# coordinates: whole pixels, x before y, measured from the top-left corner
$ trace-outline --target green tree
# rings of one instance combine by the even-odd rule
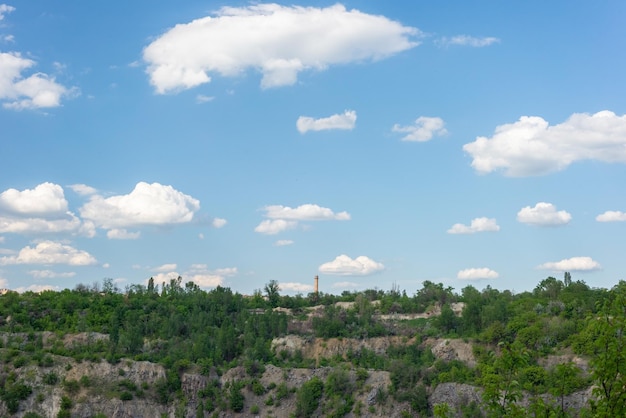
[[[320,398],[322,397],[324,386],[323,382],[316,376],[303,384],[297,393],[296,414],[297,417],[311,417],[319,407]]]
[[[481,382],[484,388],[483,399],[488,412],[488,417],[523,417],[527,416],[525,410],[516,403],[522,396],[522,387],[519,380],[522,376],[522,370],[528,365],[529,359],[529,353],[518,345],[501,343],[499,346],[501,351],[500,355],[492,354],[491,359],[491,364],[481,364],[482,379]]]
[[[600,315],[589,317],[589,325],[595,335],[595,339],[593,343],[595,354],[591,361],[592,375],[596,385],[593,392],[596,397],[592,404],[595,417],[604,418],[626,416],[626,286],[626,282],[620,281],[618,285],[613,288],[610,294],[610,298],[603,304]]]
[[[558,398],[560,407],[560,412],[561,416],[565,416],[565,396],[569,394],[578,387],[578,378],[581,370],[572,362],[559,364],[555,367],[553,375],[553,381],[549,392],[554,396]]]
[[[275,280],[270,280],[264,287],[265,292],[269,303],[272,308],[277,307],[280,300],[280,296],[279,292],[280,288],[278,282]]]
[[[240,383],[236,382],[233,382],[230,387],[229,394],[229,399],[230,409],[235,412],[241,412],[244,407],[244,397],[241,391]]]
[[[439,316],[436,321],[436,324],[443,333],[447,334],[451,332],[456,331],[459,321],[449,304],[444,304],[441,308],[441,312]]]

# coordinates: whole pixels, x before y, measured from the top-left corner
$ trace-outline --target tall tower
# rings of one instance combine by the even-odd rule
[[[314,293],[317,294],[318,294],[318,289],[319,291],[318,285],[319,277],[316,275],[314,279]]]

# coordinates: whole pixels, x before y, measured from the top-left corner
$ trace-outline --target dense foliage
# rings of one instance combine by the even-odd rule
[[[220,387],[213,385],[203,391],[201,410],[229,409],[239,413],[244,407],[243,387],[273,403],[292,395],[285,385],[270,393],[257,381],[267,363],[282,367],[335,366],[326,380],[316,378],[301,386],[296,395],[298,417],[322,413],[327,416],[341,416],[364,408],[351,395],[367,377],[367,370],[389,370],[392,383],[388,392],[379,392],[374,401],[383,405],[389,396],[423,415],[452,413],[447,406],[429,405],[428,394],[438,384],[448,382],[466,383],[484,387],[482,408],[465,404],[462,414],[486,413],[490,416],[567,416],[563,398],[575,391],[597,384],[589,413],[599,417],[618,416],[626,410],[626,336],[626,284],[622,282],[611,290],[592,288],[566,274],[563,281],[550,276],[539,283],[533,291],[517,294],[488,287],[481,291],[469,285],[456,294],[452,288],[427,281],[411,296],[393,286],[390,291],[370,290],[340,294],[281,295],[279,285],[273,280],[251,296],[243,296],[221,286],[206,292],[190,281],[184,285],[181,278],[157,286],[152,279],[147,286],[133,285],[122,291],[109,279],[91,286],[79,285],[73,290],[18,293],[10,292],[0,298],[0,360],[8,365],[0,375],[0,397],[11,413],[33,391],[12,372],[28,364],[50,367],[56,354],[80,360],[117,362],[124,358],[162,363],[168,376],[151,389],[151,396],[163,404],[182,398],[180,376],[189,369],[207,375],[213,371],[220,373],[234,366],[244,366],[251,379]],[[306,359],[300,353],[272,352],[271,340],[289,333],[299,333],[318,338],[367,338],[392,335],[403,336],[413,342],[390,347],[384,355],[364,348],[336,358]],[[430,338],[460,338],[473,342],[478,365],[474,368],[458,360],[439,361],[422,342]],[[591,373],[586,373],[571,362],[547,368],[540,366],[540,358],[565,350],[591,358]],[[60,336],[84,332],[105,334],[109,338],[95,338],[88,343],[69,348],[59,339],[51,346],[45,346],[42,335],[45,330]],[[127,381],[116,389],[119,399],[126,401],[145,396],[145,390]],[[45,385],[62,384],[68,395],[90,382],[62,381],[53,371],[43,377]],[[431,317],[391,321],[381,319],[386,315],[418,314],[436,312]],[[532,398],[529,408],[523,408],[518,402],[525,393]],[[309,308],[322,305],[312,317],[307,315]],[[345,366],[357,371],[356,378],[350,377]],[[72,405],[69,397],[63,409],[68,412]],[[546,402],[542,394],[550,394],[554,402]],[[351,302],[346,308],[336,302]]]

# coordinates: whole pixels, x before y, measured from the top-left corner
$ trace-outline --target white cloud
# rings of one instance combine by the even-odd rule
[[[564,210],[558,211],[552,203],[540,202],[533,207],[527,206],[521,209],[517,214],[517,220],[522,223],[539,226],[554,226],[563,225],[569,223],[572,218],[571,214]]]
[[[0,233],[47,233],[70,232],[91,237],[95,232],[89,224],[84,224],[73,213],[68,211],[68,204],[61,186],[51,183],[43,183],[38,185],[33,189],[26,189],[22,191],[14,189],[8,189],[0,194]]]
[[[223,227],[227,224],[227,220],[226,219],[218,218],[214,218],[212,221],[212,226],[218,229]]]
[[[270,205],[263,208],[265,212],[264,216],[271,219],[262,221],[255,229],[256,232],[272,235],[286,230],[295,228],[299,221],[347,220],[351,219],[349,212],[334,213],[331,209],[312,204],[304,204],[295,208],[279,205]]]
[[[238,273],[238,269],[235,267],[231,267],[229,268],[222,268],[214,270],[214,273],[222,276],[226,276],[227,277],[236,275]]]
[[[16,9],[15,8],[9,5],[5,4],[0,4],[0,20],[3,20],[6,13],[7,14],[12,12]]]
[[[224,277],[219,275],[211,274],[205,274],[200,273],[185,277],[185,281],[191,281],[201,287],[206,288],[213,288],[218,286],[222,286],[224,283]]]
[[[442,46],[462,46],[479,47],[483,47],[491,45],[495,43],[499,43],[501,41],[497,38],[493,37],[475,37],[467,35],[458,35],[449,38],[447,37],[443,37],[436,41],[437,45]]]
[[[302,283],[294,282],[282,282],[278,285],[281,291],[292,292],[311,292],[314,290],[314,286],[312,285]]]
[[[49,220],[40,218],[20,218],[0,215],[0,233],[20,233],[24,234],[35,233],[47,233],[70,232],[75,232],[81,235],[92,237],[94,232],[89,230],[88,226],[82,225],[80,220],[69,211],[64,219]]]
[[[138,239],[142,233],[138,232],[132,232],[125,230],[127,229],[120,228],[122,229],[112,229],[107,231],[107,236],[109,239],[130,240]]]
[[[5,237],[1,236],[0,237],[0,243],[4,243],[5,239]]]
[[[152,276],[156,284],[165,283],[169,283],[172,279],[176,279],[180,276],[183,280],[183,284],[191,281],[197,285],[204,288],[211,288],[223,285],[226,277],[230,277],[235,275],[239,272],[236,267],[216,269],[217,270],[209,270],[205,264],[194,264],[184,273],[180,274],[176,271],[167,271],[171,269],[176,269],[176,264],[165,264],[154,270],[160,272],[156,275]]]
[[[16,292],[21,293],[29,292],[40,293],[46,291],[58,291],[61,289],[57,286],[32,284],[32,285],[25,287],[19,287],[14,289]]]
[[[61,97],[75,94],[75,89],[68,89],[62,85],[57,83],[53,77],[43,73],[36,73],[26,77],[22,76],[23,71],[35,65],[35,61],[22,57],[19,52],[0,52],[0,101],[3,101],[3,107],[16,110],[57,107],[60,106]]]
[[[277,246],[288,246],[294,244],[294,241],[292,240],[277,240],[274,245]]]
[[[159,272],[168,272],[175,271],[177,268],[177,264],[173,263],[169,263],[171,264],[164,264],[160,266],[153,268],[152,271]]]
[[[68,209],[68,203],[64,196],[63,188],[56,184],[46,182],[38,185],[33,189],[27,189],[20,191],[12,188],[0,193],[0,211],[21,215],[32,216],[51,217],[65,214]]]
[[[293,6],[289,7],[276,4],[258,4],[245,7],[223,7],[212,17],[205,17],[183,24],[178,24],[159,37],[143,50],[143,60],[149,64],[147,70],[151,83],[159,94],[191,88],[211,81],[210,73],[229,77],[244,74],[246,70],[251,69],[262,72],[261,87],[268,88],[295,84],[300,72],[307,70],[324,70],[333,65],[382,59],[418,45],[418,41],[409,39],[420,34],[417,29],[403,26],[382,16],[370,15],[354,10],[347,11],[341,4],[323,8]]]
[[[334,130],[350,130],[354,129],[357,117],[356,112],[352,110],[347,110],[342,114],[335,114],[329,117],[317,119],[311,118],[313,117],[300,116],[297,121],[296,126],[299,132],[303,134],[309,131]]]
[[[27,264],[64,264],[78,266],[92,265],[97,263],[96,259],[86,251],[76,249],[68,245],[57,242],[49,241],[41,241],[34,247],[29,246],[22,248],[17,256],[8,256],[0,258],[0,265]]]
[[[171,280],[173,280],[177,279],[180,275],[178,272],[174,271],[172,272],[159,273],[150,277],[154,278],[153,279],[155,284],[160,284],[164,283],[169,284]],[[147,279],[146,281],[146,285],[147,283],[149,279]]]
[[[601,269],[601,265],[590,257],[573,257],[568,259],[564,259],[557,262],[547,262],[537,267],[539,269],[558,271],[590,271],[597,270]]]
[[[315,204],[304,204],[295,208],[279,205],[270,205],[263,208],[266,212],[265,217],[272,219],[279,219],[305,221],[330,220],[350,220],[350,214],[344,211],[335,214],[331,209],[319,206]]]
[[[36,279],[42,279],[65,278],[70,278],[75,276],[77,274],[74,272],[62,272],[58,273],[51,270],[31,270],[27,272]]]
[[[273,220],[264,220],[255,228],[255,232],[270,235],[274,235],[286,230],[292,229],[297,226],[297,221],[289,221],[281,219],[275,219]]]
[[[6,42],[7,43],[11,43],[15,42],[15,37],[12,35],[5,35],[3,36],[2,37],[2,41]]]
[[[625,212],[617,211],[606,211],[596,217],[596,221],[601,222],[619,222],[626,221],[626,214]]]
[[[212,96],[200,95],[200,94],[196,96],[196,103],[201,104],[209,102],[214,100],[214,97]]]
[[[89,196],[97,193],[97,189],[94,188],[90,186],[88,186],[84,184],[74,184],[67,186],[71,189],[76,193],[82,196]]]
[[[502,170],[506,176],[527,176],[542,175],[562,170],[577,161],[589,160],[613,163],[626,163],[626,115],[618,116],[610,111],[602,111],[591,115],[583,113],[574,114],[562,124],[551,126],[543,118],[523,116],[515,123],[498,126],[492,138],[479,137],[473,142],[464,145],[463,149],[472,156],[472,167],[481,174]]]
[[[319,266],[319,272],[322,273],[334,275],[344,275],[348,276],[357,275],[369,275],[384,270],[384,265],[373,260],[365,256],[360,256],[355,259],[352,259],[346,255],[338,256],[332,261],[323,264]]]
[[[488,268],[469,268],[459,271],[457,274],[457,278],[463,280],[472,280],[491,279],[495,279],[499,277],[499,274],[495,271]]]
[[[238,272],[237,268],[233,267],[229,268],[222,268],[211,271],[207,269],[206,265],[197,264],[192,266],[191,268],[183,277],[185,282],[192,281],[199,286],[205,288],[211,288],[224,285],[225,278],[235,276]]]
[[[500,227],[497,224],[496,219],[492,218],[480,217],[472,220],[470,226],[458,223],[453,225],[446,233],[453,234],[472,234],[478,232],[500,231]]]
[[[139,182],[130,194],[114,196],[106,198],[97,195],[92,197],[90,201],[80,208],[80,213],[83,218],[93,221],[96,226],[105,229],[116,229],[128,227],[135,227],[151,225],[155,226],[185,223],[192,221],[194,214],[200,207],[199,201],[176,190],[171,186],[167,186],[156,183],[149,184],[144,182]]]
[[[8,281],[6,279],[2,278],[0,278],[0,289],[4,289],[8,288]]]
[[[400,126],[399,124],[395,124],[392,129],[393,132],[406,133],[406,135],[401,140],[406,141],[425,142],[433,138],[433,136],[442,136],[447,134],[444,121],[438,117],[432,117],[420,116],[415,121],[413,125],[405,126]]]

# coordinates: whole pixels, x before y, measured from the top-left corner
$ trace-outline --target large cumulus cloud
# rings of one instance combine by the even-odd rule
[[[147,71],[151,83],[159,94],[194,87],[211,81],[211,73],[223,76],[238,76],[250,68],[262,73],[261,87],[268,88],[295,84],[300,72],[308,70],[324,70],[330,66],[360,61],[381,59],[416,46],[418,42],[414,39],[420,32],[414,28],[404,26],[383,16],[371,15],[355,10],[348,10],[340,4],[324,8],[280,5],[276,4],[257,4],[244,7],[223,7],[214,15],[179,24],[165,32],[144,49],[143,56],[148,65]]]

